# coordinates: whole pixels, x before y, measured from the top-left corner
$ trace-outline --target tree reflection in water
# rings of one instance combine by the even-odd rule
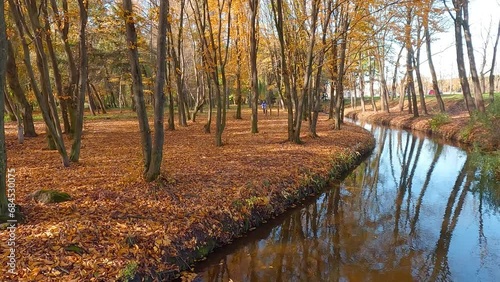
[[[380,127],[366,126],[376,136],[377,144],[372,155],[368,158],[341,183],[333,184],[331,189],[301,208],[290,212],[285,216],[262,226],[234,244],[223,248],[212,254],[208,260],[197,267],[200,271],[197,279],[201,281],[305,281],[423,281],[474,280],[493,281],[499,278],[500,230],[499,186],[493,175],[472,164],[471,159],[464,151],[401,131]]]

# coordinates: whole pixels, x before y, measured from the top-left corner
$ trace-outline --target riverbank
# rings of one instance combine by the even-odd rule
[[[322,116],[318,124],[319,139],[307,137],[307,121],[303,127],[303,146],[286,142],[286,115],[259,116],[259,134],[250,134],[249,111],[245,111],[243,121],[229,118],[223,140],[226,146],[215,148],[213,135],[203,134],[204,120],[165,134],[166,143],[162,177],[159,181],[148,184],[141,180],[142,161],[137,121],[131,117],[117,118],[121,114],[114,112],[86,121],[81,158],[81,162],[65,169],[61,165],[57,152],[45,150],[45,136],[27,139],[23,145],[17,144],[15,123],[8,123],[7,135],[8,165],[16,170],[16,203],[22,206],[27,221],[16,228],[16,275],[12,277],[3,272],[1,280],[44,281],[90,281],[131,280],[135,277],[154,277],[165,280],[175,277],[182,269],[189,269],[193,261],[205,257],[214,247],[226,244],[293,206],[302,199],[322,189],[330,178],[336,178],[352,167],[374,147],[374,140],[369,131],[347,124],[339,131],[332,131],[331,122]],[[71,201],[53,204],[36,203],[30,195],[41,189],[57,190],[71,195]],[[1,230],[0,235],[1,250],[7,250],[8,230]],[[0,263],[7,264],[7,255],[2,253]],[[43,132],[43,124],[37,124],[38,131]]]
[[[446,113],[439,113],[435,97],[427,97],[426,102],[429,115],[424,115],[420,108],[420,117],[414,119],[413,114],[409,114],[406,107],[402,113],[400,110],[397,101],[391,101],[390,106],[390,113],[378,111],[378,112],[371,111],[371,106],[367,104],[365,112],[360,107],[352,108],[346,106],[346,117],[356,120],[360,120],[375,124],[391,126],[408,130],[414,130],[455,142],[468,146],[475,146],[484,151],[498,151],[500,148],[500,103],[498,94],[495,104],[490,105],[488,116],[475,115],[471,118],[468,113],[463,99],[457,95],[444,97]]]

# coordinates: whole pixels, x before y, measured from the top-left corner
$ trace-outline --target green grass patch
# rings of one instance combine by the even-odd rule
[[[435,131],[441,126],[450,122],[450,119],[447,113],[441,113],[434,115],[430,121],[430,125],[432,130]]]

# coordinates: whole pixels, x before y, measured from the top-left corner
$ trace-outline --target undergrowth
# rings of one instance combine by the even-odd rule
[[[440,127],[445,124],[449,123],[450,121],[449,115],[446,113],[439,113],[435,115],[434,115],[432,119],[430,121],[430,125],[432,130],[435,131]]]

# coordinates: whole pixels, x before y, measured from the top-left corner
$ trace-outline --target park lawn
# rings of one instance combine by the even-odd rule
[[[16,138],[16,123],[9,122],[6,129],[7,141],[8,167],[16,169],[16,203],[22,206],[26,221],[16,228],[16,262],[17,276],[8,276],[4,271],[0,275],[1,282],[10,279],[21,281],[112,281],[139,273],[146,275],[164,274],[163,279],[172,278],[196,259],[205,256],[213,247],[227,243],[268,219],[282,212],[301,199],[325,186],[329,176],[338,177],[374,147],[374,140],[370,133],[358,127],[346,124],[340,131],[332,131],[332,123],[322,114],[318,124],[319,138],[308,138],[308,122],[304,122],[302,146],[286,142],[286,112],[265,116],[260,112],[258,134],[250,134],[250,111],[245,109],[242,120],[232,119],[232,112],[228,113],[228,122],[223,137],[224,147],[215,147],[213,134],[204,134],[205,115],[198,116],[198,122],[165,133],[165,146],[161,180],[147,184],[141,178],[142,162],[138,124],[135,118],[116,118],[121,115],[117,110],[85,121],[80,163],[64,168],[56,151],[46,150],[45,135],[26,139],[24,144],[18,144]],[[71,194],[71,201],[54,204],[43,204],[34,201],[30,195],[40,189],[57,190]],[[5,267],[8,231],[0,230],[1,262]],[[37,122],[37,133],[44,133],[43,123]],[[65,139],[67,148],[71,145],[70,140]]]

